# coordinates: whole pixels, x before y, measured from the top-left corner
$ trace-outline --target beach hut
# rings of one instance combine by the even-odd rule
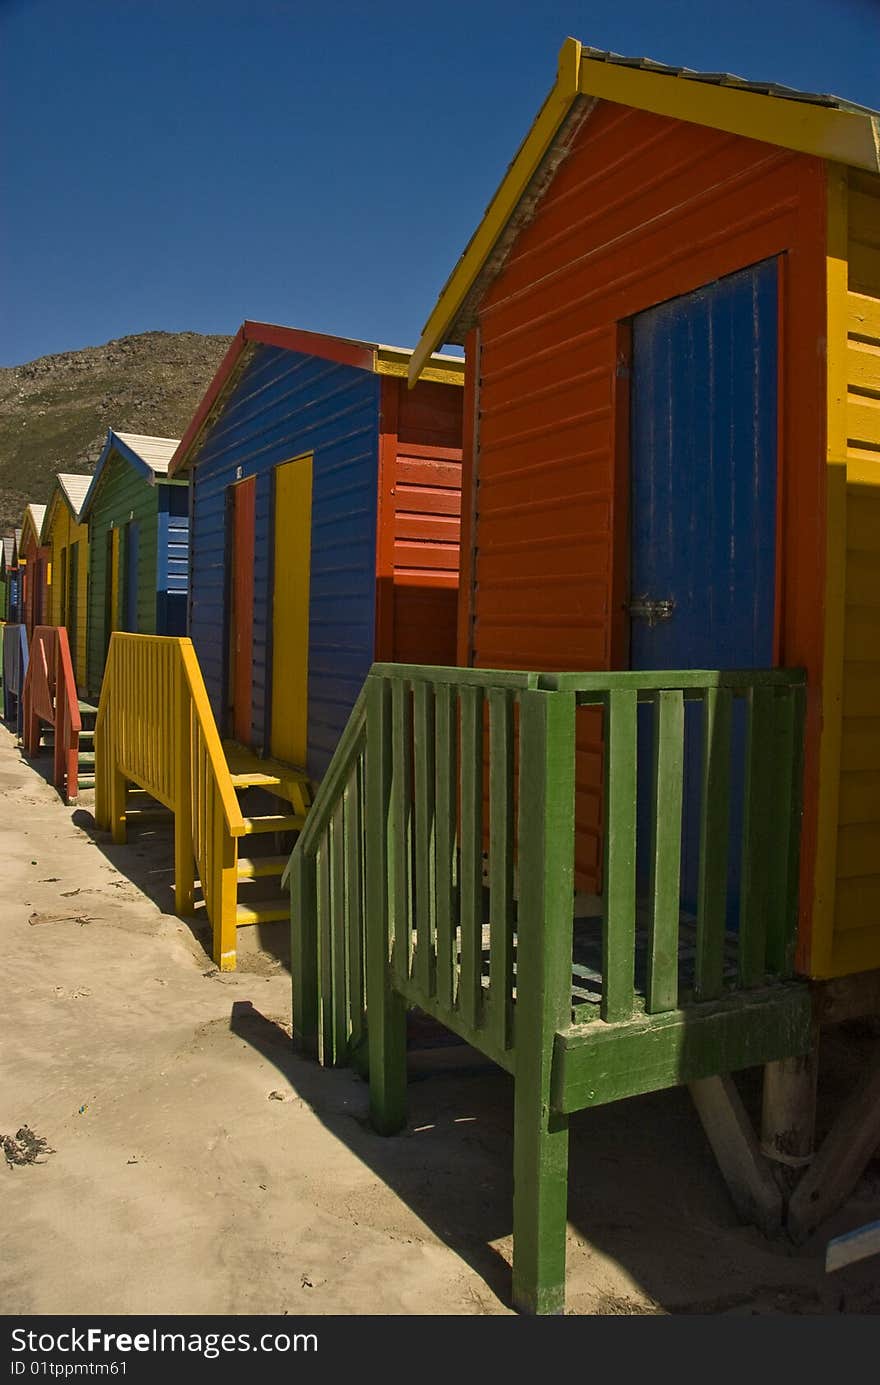
[[[48,556],[41,539],[42,526],[46,505],[30,503],[25,507],[18,549],[18,564],[21,578],[20,617],[29,641],[35,625],[43,623],[46,597]]]
[[[582,1107],[686,1082],[740,1210],[771,1227],[786,1214],[762,1149],[792,1172],[810,1162],[815,1066],[811,990],[799,977],[828,978],[836,1015],[862,1013],[880,995],[880,410],[880,117],[843,99],[602,52],[566,41],[555,84],[438,299],[410,363],[410,384],[446,341],[466,347],[458,670],[376,668],[291,858],[293,941],[315,970],[293,977],[297,1041],[332,1062],[364,1034],[350,971],[328,983],[324,957],[334,930],[350,927],[321,882],[327,872],[366,929],[367,1029],[374,1124],[390,1132],[405,1121],[405,1003],[427,1010],[514,1074],[514,1301],[527,1311],[556,1312],[563,1306],[568,1115]],[[838,1193],[848,1174],[821,1157],[791,1202],[790,1227]],[[840,1141],[866,1158],[880,1136],[880,1066]],[[369,777],[361,859],[332,829],[361,773]],[[766,1064],[761,1148],[728,1074]]]
[[[90,484],[90,475],[58,473],[48,501],[42,527],[41,541],[48,554],[48,575],[45,623],[52,626],[64,626],[67,631],[74,671],[78,686],[84,688],[86,684],[88,565],[88,526],[79,522],[79,514]]]
[[[87,620],[86,683],[89,694],[96,697],[100,690],[110,637],[115,630],[147,634],[180,635],[185,632],[188,527],[187,480],[170,480],[167,467],[179,440],[120,432],[110,429],[81,507],[79,522],[88,528],[89,572]]]
[[[172,460],[169,475],[192,478],[189,628],[218,725],[228,738],[321,778],[374,658],[444,663],[454,660],[457,600],[463,362],[453,357],[433,357],[414,392],[405,387],[410,354],[402,349],[248,321],[242,326]]]

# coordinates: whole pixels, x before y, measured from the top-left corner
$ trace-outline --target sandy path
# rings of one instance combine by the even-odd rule
[[[0,1163],[0,1312],[17,1313],[504,1313],[509,1311],[511,1083],[495,1069],[471,1065],[451,1073],[421,1072],[411,1084],[411,1130],[383,1141],[366,1124],[366,1086],[350,1072],[324,1072],[292,1056],[285,1031],[290,1001],[282,930],[247,940],[241,971],[222,978],[212,967],[197,933],[158,906],[170,907],[169,837],[160,829],[117,849],[91,827],[89,794],[78,810],[65,808],[0,727],[0,929],[4,970],[0,1050],[0,1135],[27,1124],[55,1150],[41,1165],[11,1169]],[[876,1260],[826,1278],[821,1267],[824,1242],[797,1252],[737,1224],[685,1093],[670,1092],[583,1114],[573,1122],[568,1300],[571,1313],[758,1312],[880,1309]],[[880,1216],[878,1169],[830,1232]]]

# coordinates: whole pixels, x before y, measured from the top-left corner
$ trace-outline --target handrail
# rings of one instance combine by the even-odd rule
[[[226,826],[231,835],[236,837],[245,835],[246,826],[239,801],[234,788],[197,657],[190,639],[180,639],[181,658],[192,705],[192,714],[202,737],[223,810]]]
[[[68,803],[74,801],[78,794],[78,770],[79,740],[82,724],[67,630],[62,626],[36,626],[33,633],[28,669],[23,687],[23,740],[25,752],[33,756],[39,751],[39,721],[52,725],[54,732],[54,784]]]
[[[363,687],[357,698],[342,736],[338,743],[327,772],[317,790],[304,826],[298,837],[281,878],[282,887],[288,883],[293,857],[311,852],[318,847],[317,838],[326,830],[341,791],[344,787],[358,758],[363,753],[366,730],[366,693]]]
[[[366,1034],[369,956],[386,986],[440,1019],[502,1064],[512,1066],[523,966],[553,964],[558,1007],[569,1023],[616,1022],[704,1002],[792,975],[797,910],[805,674],[800,670],[692,670],[552,673],[374,664],[284,872],[291,894],[294,1040],[327,1064],[350,1058]],[[576,724],[581,716],[594,717],[604,759],[604,784],[596,784],[602,806],[602,896],[574,930],[576,845]],[[685,822],[698,812],[699,836],[685,852]],[[728,861],[741,862],[736,896],[728,888]]]
[[[235,967],[235,925],[238,839],[247,831],[192,641],[187,638],[137,635],[115,632],[111,638],[96,722],[96,821],[113,832],[115,842],[125,841],[127,785],[132,782],[172,811],[175,824],[175,908],[179,914],[191,913],[194,907],[197,868],[206,910],[212,924],[214,959],[223,970]]]

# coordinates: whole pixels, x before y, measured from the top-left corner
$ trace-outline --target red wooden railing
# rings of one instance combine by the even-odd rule
[[[67,631],[64,627],[37,626],[34,630],[30,648],[30,656],[23,692],[23,745],[26,755],[37,755],[40,745],[40,722],[52,725],[54,732],[54,784],[67,803],[74,801],[78,794],[79,735],[82,728],[77,691]]]

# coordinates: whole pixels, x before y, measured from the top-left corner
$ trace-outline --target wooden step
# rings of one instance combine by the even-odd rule
[[[238,859],[238,878],[242,880],[280,876],[285,868],[289,858],[285,855],[276,855],[272,856],[249,858],[243,857]]]
[[[296,814],[280,814],[255,817],[244,817],[245,835],[274,832],[301,831],[305,822],[305,816]]]
[[[80,765],[94,766],[95,762],[95,755],[94,751],[85,751],[79,752],[78,759]]]
[[[79,734],[78,732],[80,740],[85,739],[89,739],[94,740],[95,734],[95,728],[82,728]]]
[[[253,772],[231,773],[232,785],[237,789],[241,789],[253,787],[260,787],[271,791],[281,789],[283,782],[281,778],[275,775],[255,771]]]
[[[236,911],[236,923],[237,927],[290,920],[290,905],[285,901],[269,901],[258,903],[253,906],[238,904]]]
[[[95,779],[94,775],[89,775],[85,776],[81,775],[78,778],[78,789],[84,789],[93,788],[95,785]]]

